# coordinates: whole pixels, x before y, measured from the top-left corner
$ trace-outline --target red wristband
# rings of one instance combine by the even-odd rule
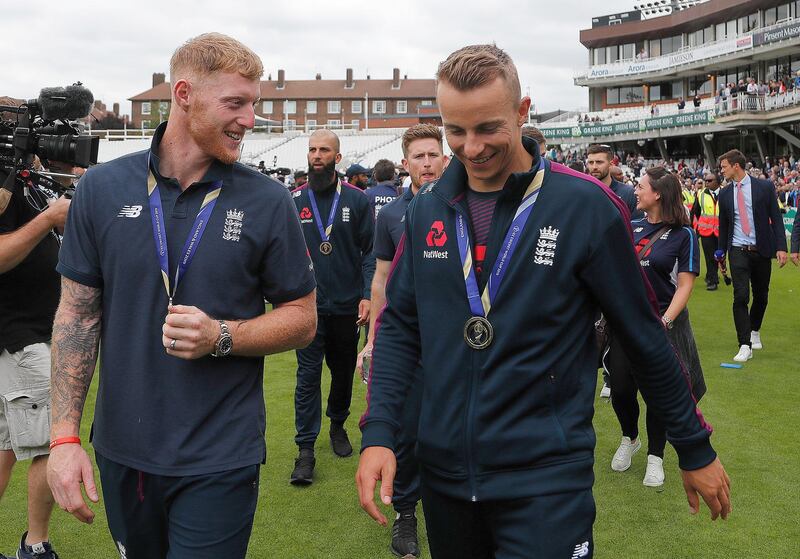
[[[81,439],[78,437],[73,436],[69,437],[65,437],[57,438],[51,441],[49,446],[50,450],[59,445],[66,444],[70,444],[74,443],[77,444],[81,444]]]

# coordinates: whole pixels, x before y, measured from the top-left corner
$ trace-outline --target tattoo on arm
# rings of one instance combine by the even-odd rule
[[[102,289],[89,287],[63,277],[61,298],[54,322],[52,344],[52,426],[79,426],[88,389],[94,372],[99,342],[102,310]]]

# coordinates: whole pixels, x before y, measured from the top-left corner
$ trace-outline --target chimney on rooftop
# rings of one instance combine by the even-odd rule
[[[283,89],[285,85],[285,72],[283,69],[279,69],[278,72],[277,88],[279,89]]]
[[[400,85],[400,69],[398,68],[394,68],[393,71],[393,75],[392,88],[395,89],[399,89]]]
[[[152,86],[155,87],[165,82],[165,74],[163,73],[153,73],[152,76]]]
[[[353,77],[353,72],[352,68],[347,68],[346,71],[346,82],[345,87],[349,89],[349,88],[353,88],[354,84]]]

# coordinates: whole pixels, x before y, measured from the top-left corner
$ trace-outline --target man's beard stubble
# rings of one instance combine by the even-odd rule
[[[308,170],[308,185],[313,191],[318,192],[327,189],[332,184],[335,179],[335,161],[331,161],[330,163],[325,165],[322,169],[317,170],[309,163]]]

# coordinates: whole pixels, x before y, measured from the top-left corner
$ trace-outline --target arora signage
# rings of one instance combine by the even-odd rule
[[[714,110],[707,111],[691,112],[639,120],[621,122],[610,124],[599,124],[593,123],[568,127],[539,128],[547,139],[559,139],[591,137],[636,132],[710,123],[714,122]]]
[[[784,24],[765,31],[755,32],[753,35],[753,44],[756,46],[785,40],[800,37],[800,22],[795,21]]]

